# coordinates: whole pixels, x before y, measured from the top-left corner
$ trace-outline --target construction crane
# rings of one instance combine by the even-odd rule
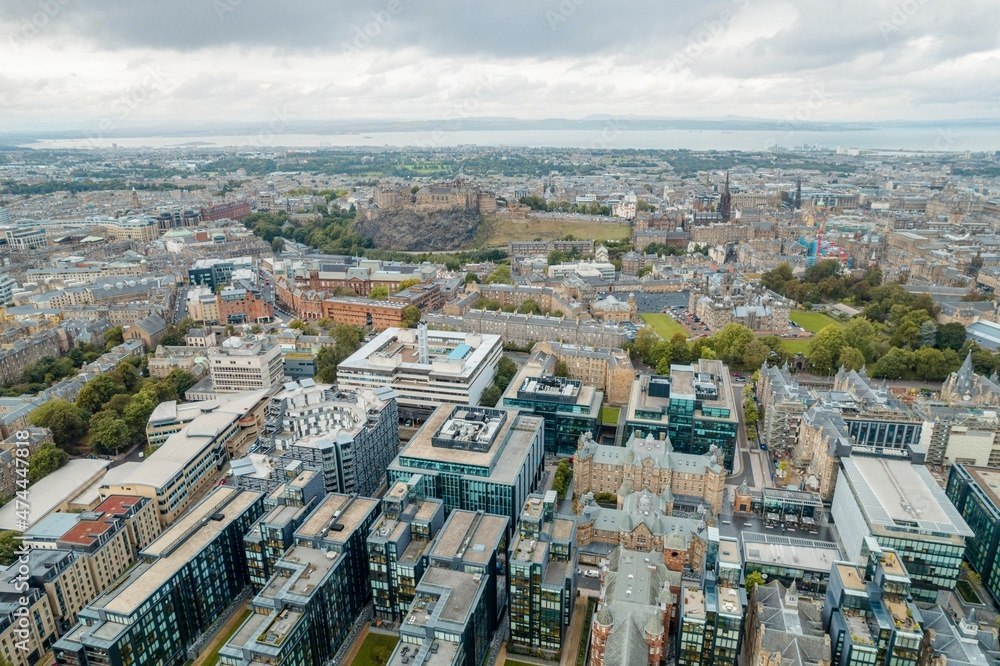
[[[820,229],[817,235],[817,244],[816,253],[817,257],[823,256],[822,245],[822,241],[824,232],[828,217],[825,213],[823,213],[821,222]]]

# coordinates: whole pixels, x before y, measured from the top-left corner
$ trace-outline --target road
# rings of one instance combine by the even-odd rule
[[[182,319],[187,315],[187,300],[188,288],[186,285],[178,288],[174,309],[172,313],[172,321],[176,323]]]

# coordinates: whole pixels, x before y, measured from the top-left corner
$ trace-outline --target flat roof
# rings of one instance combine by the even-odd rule
[[[399,465],[400,459],[405,458],[454,463],[471,467],[478,467],[490,470],[489,478],[502,481],[514,480],[520,469],[521,463],[531,446],[535,429],[543,424],[543,418],[520,413],[517,409],[496,408],[507,413],[507,417],[493,435],[489,449],[480,451],[433,446],[432,439],[441,427],[451,418],[453,411],[475,408],[447,404],[437,408],[401,451],[392,466],[419,473],[420,468]]]
[[[862,511],[871,526],[928,531],[941,534],[971,537],[975,535],[924,465],[915,465],[905,460],[857,456],[842,459],[841,464],[844,472],[854,490]]]
[[[765,533],[745,532],[741,534],[743,541],[742,547],[745,562],[750,562],[780,565],[795,569],[815,571],[828,574],[834,562],[842,558],[841,552],[835,543],[793,538]]]
[[[93,477],[109,467],[110,461],[95,459],[82,458],[69,460],[66,464],[30,486],[30,500],[27,507],[28,515],[26,521],[17,515],[18,508],[24,509],[24,505],[18,506],[18,502],[11,501],[0,508],[0,529],[21,532],[33,526],[40,520],[76,495],[81,489],[89,485]]]
[[[964,465],[963,468],[980,489],[984,492],[993,503],[995,507],[1000,508],[1000,469],[994,468]]]
[[[333,542],[341,542],[347,539],[377,505],[378,501],[373,499],[332,493],[326,496],[320,504],[303,525],[295,532],[295,536],[301,536],[305,538],[318,538]],[[330,530],[333,522],[343,526],[342,530],[338,531]]]
[[[239,490],[227,487],[219,487],[158,537],[141,555],[159,558],[151,564],[137,569],[135,574],[104,598],[103,608],[108,612],[129,615],[196,556],[199,552],[218,537],[234,520],[261,497],[260,493]],[[224,518],[220,520],[210,520],[215,513],[222,513]],[[99,597],[95,604],[103,598]]]
[[[388,328],[337,366],[348,372],[370,371],[395,372],[403,369],[434,373],[434,362],[445,361],[451,364],[461,363],[461,372],[446,371],[446,376],[470,377],[501,343],[500,335],[433,330],[427,329],[427,335],[429,350],[428,359],[431,363],[421,363],[417,342],[417,331],[409,329]],[[378,354],[389,358],[399,355],[400,365],[394,368],[386,367],[369,360]],[[481,341],[474,348],[468,341],[477,338]],[[452,356],[460,347],[464,352],[461,357]]]
[[[430,553],[431,557],[452,560],[457,559],[478,564],[487,564],[498,547],[506,531],[508,519],[504,517],[461,510],[454,510],[441,530]]]

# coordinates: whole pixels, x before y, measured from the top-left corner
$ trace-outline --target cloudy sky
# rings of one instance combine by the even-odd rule
[[[476,116],[551,117],[579,118],[591,114],[690,117],[736,116],[824,121],[979,118],[1000,116],[1000,2],[993,0],[561,0],[4,0],[0,1],[0,130],[76,128],[112,122],[117,127],[228,121],[282,123],[289,120],[436,119]]]

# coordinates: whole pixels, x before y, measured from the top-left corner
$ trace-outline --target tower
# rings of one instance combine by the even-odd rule
[[[794,209],[801,209],[802,200],[801,189],[801,178],[797,178],[796,191],[794,202]]]
[[[729,172],[727,169],[724,188],[720,200],[719,210],[721,214],[723,222],[727,223],[730,221],[732,197],[731,196],[729,181]]]
[[[137,212],[140,210],[140,206],[137,192],[134,186],[132,189],[132,207],[133,211]]]

